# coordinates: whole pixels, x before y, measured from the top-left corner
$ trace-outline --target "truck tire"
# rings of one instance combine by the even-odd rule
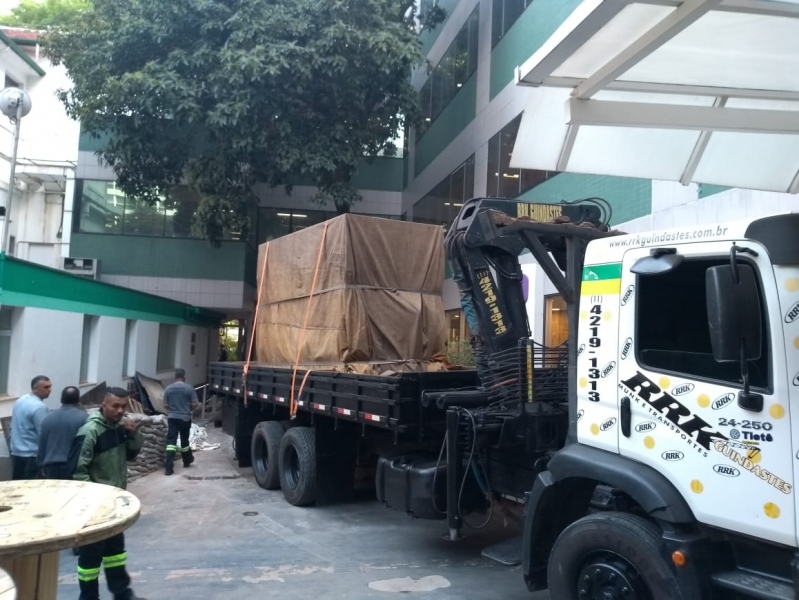
[[[281,440],[284,434],[283,428],[278,421],[265,421],[257,424],[252,435],[251,450],[253,474],[259,486],[268,490],[275,490],[280,488],[279,459]]]
[[[280,423],[284,430],[285,431],[297,426],[293,420],[288,419],[286,420],[281,420]]]
[[[292,427],[285,432],[280,447],[280,482],[284,496],[289,503],[295,506],[304,506],[314,502],[316,491],[316,473],[315,434],[312,428],[304,427]]]
[[[627,600],[680,600],[694,597],[683,593],[678,583],[671,564],[664,557],[660,530],[648,521],[626,513],[600,513],[587,516],[568,526],[557,539],[550,554],[548,568],[549,591],[554,600],[578,600],[600,598],[623,598]]]

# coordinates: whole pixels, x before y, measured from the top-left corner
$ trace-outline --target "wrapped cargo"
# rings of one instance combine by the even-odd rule
[[[441,294],[444,277],[443,229],[437,226],[347,214],[269,242],[260,246],[258,268],[260,295],[256,334],[257,361],[270,364],[311,364],[429,360],[445,354],[446,326]],[[265,272],[262,265],[266,256],[267,262]]]

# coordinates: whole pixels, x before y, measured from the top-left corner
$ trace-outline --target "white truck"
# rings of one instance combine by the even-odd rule
[[[447,236],[447,251],[466,304],[473,308],[483,343],[479,385],[465,372],[367,377],[352,374],[310,373],[303,391],[290,388],[307,376],[269,365],[255,365],[244,386],[241,364],[212,364],[211,386],[227,399],[226,428],[235,436],[240,465],[253,465],[259,483],[270,490],[281,486],[289,503],[341,501],[353,487],[353,471],[374,468],[378,500],[419,518],[446,519],[450,538],[457,539],[469,513],[489,514],[495,503],[515,499],[525,506],[523,538],[484,552],[505,564],[521,564],[529,590],[549,589],[553,600],[676,600],[748,598],[791,599],[799,596],[797,496],[794,481],[799,465],[799,396],[799,214],[787,214],[729,224],[629,235],[610,231],[602,202],[538,205],[478,197],[465,204]],[[545,349],[530,339],[518,255],[527,248],[566,301],[570,327],[567,346]],[[296,419],[288,421],[287,397],[297,397]]]

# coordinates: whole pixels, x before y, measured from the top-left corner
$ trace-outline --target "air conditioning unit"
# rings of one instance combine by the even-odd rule
[[[64,257],[62,260],[62,270],[71,274],[92,279],[99,279],[99,260],[95,258],[86,258]]]

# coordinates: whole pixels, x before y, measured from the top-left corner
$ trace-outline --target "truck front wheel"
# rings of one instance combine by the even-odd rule
[[[253,472],[257,483],[261,487],[268,490],[275,490],[280,488],[279,466],[278,458],[284,430],[280,423],[276,421],[265,421],[257,424],[252,435],[251,452]]]
[[[598,513],[583,518],[570,525],[560,535],[554,545],[549,559],[548,576],[551,597],[560,600],[603,600],[607,598],[630,600],[679,600],[684,598],[670,563],[665,560],[660,532],[656,526],[641,518],[624,513]]]
[[[316,467],[315,434],[313,429],[306,427],[292,427],[285,432],[280,447],[280,482],[284,496],[289,503],[295,506],[304,506],[314,502],[316,493]]]

